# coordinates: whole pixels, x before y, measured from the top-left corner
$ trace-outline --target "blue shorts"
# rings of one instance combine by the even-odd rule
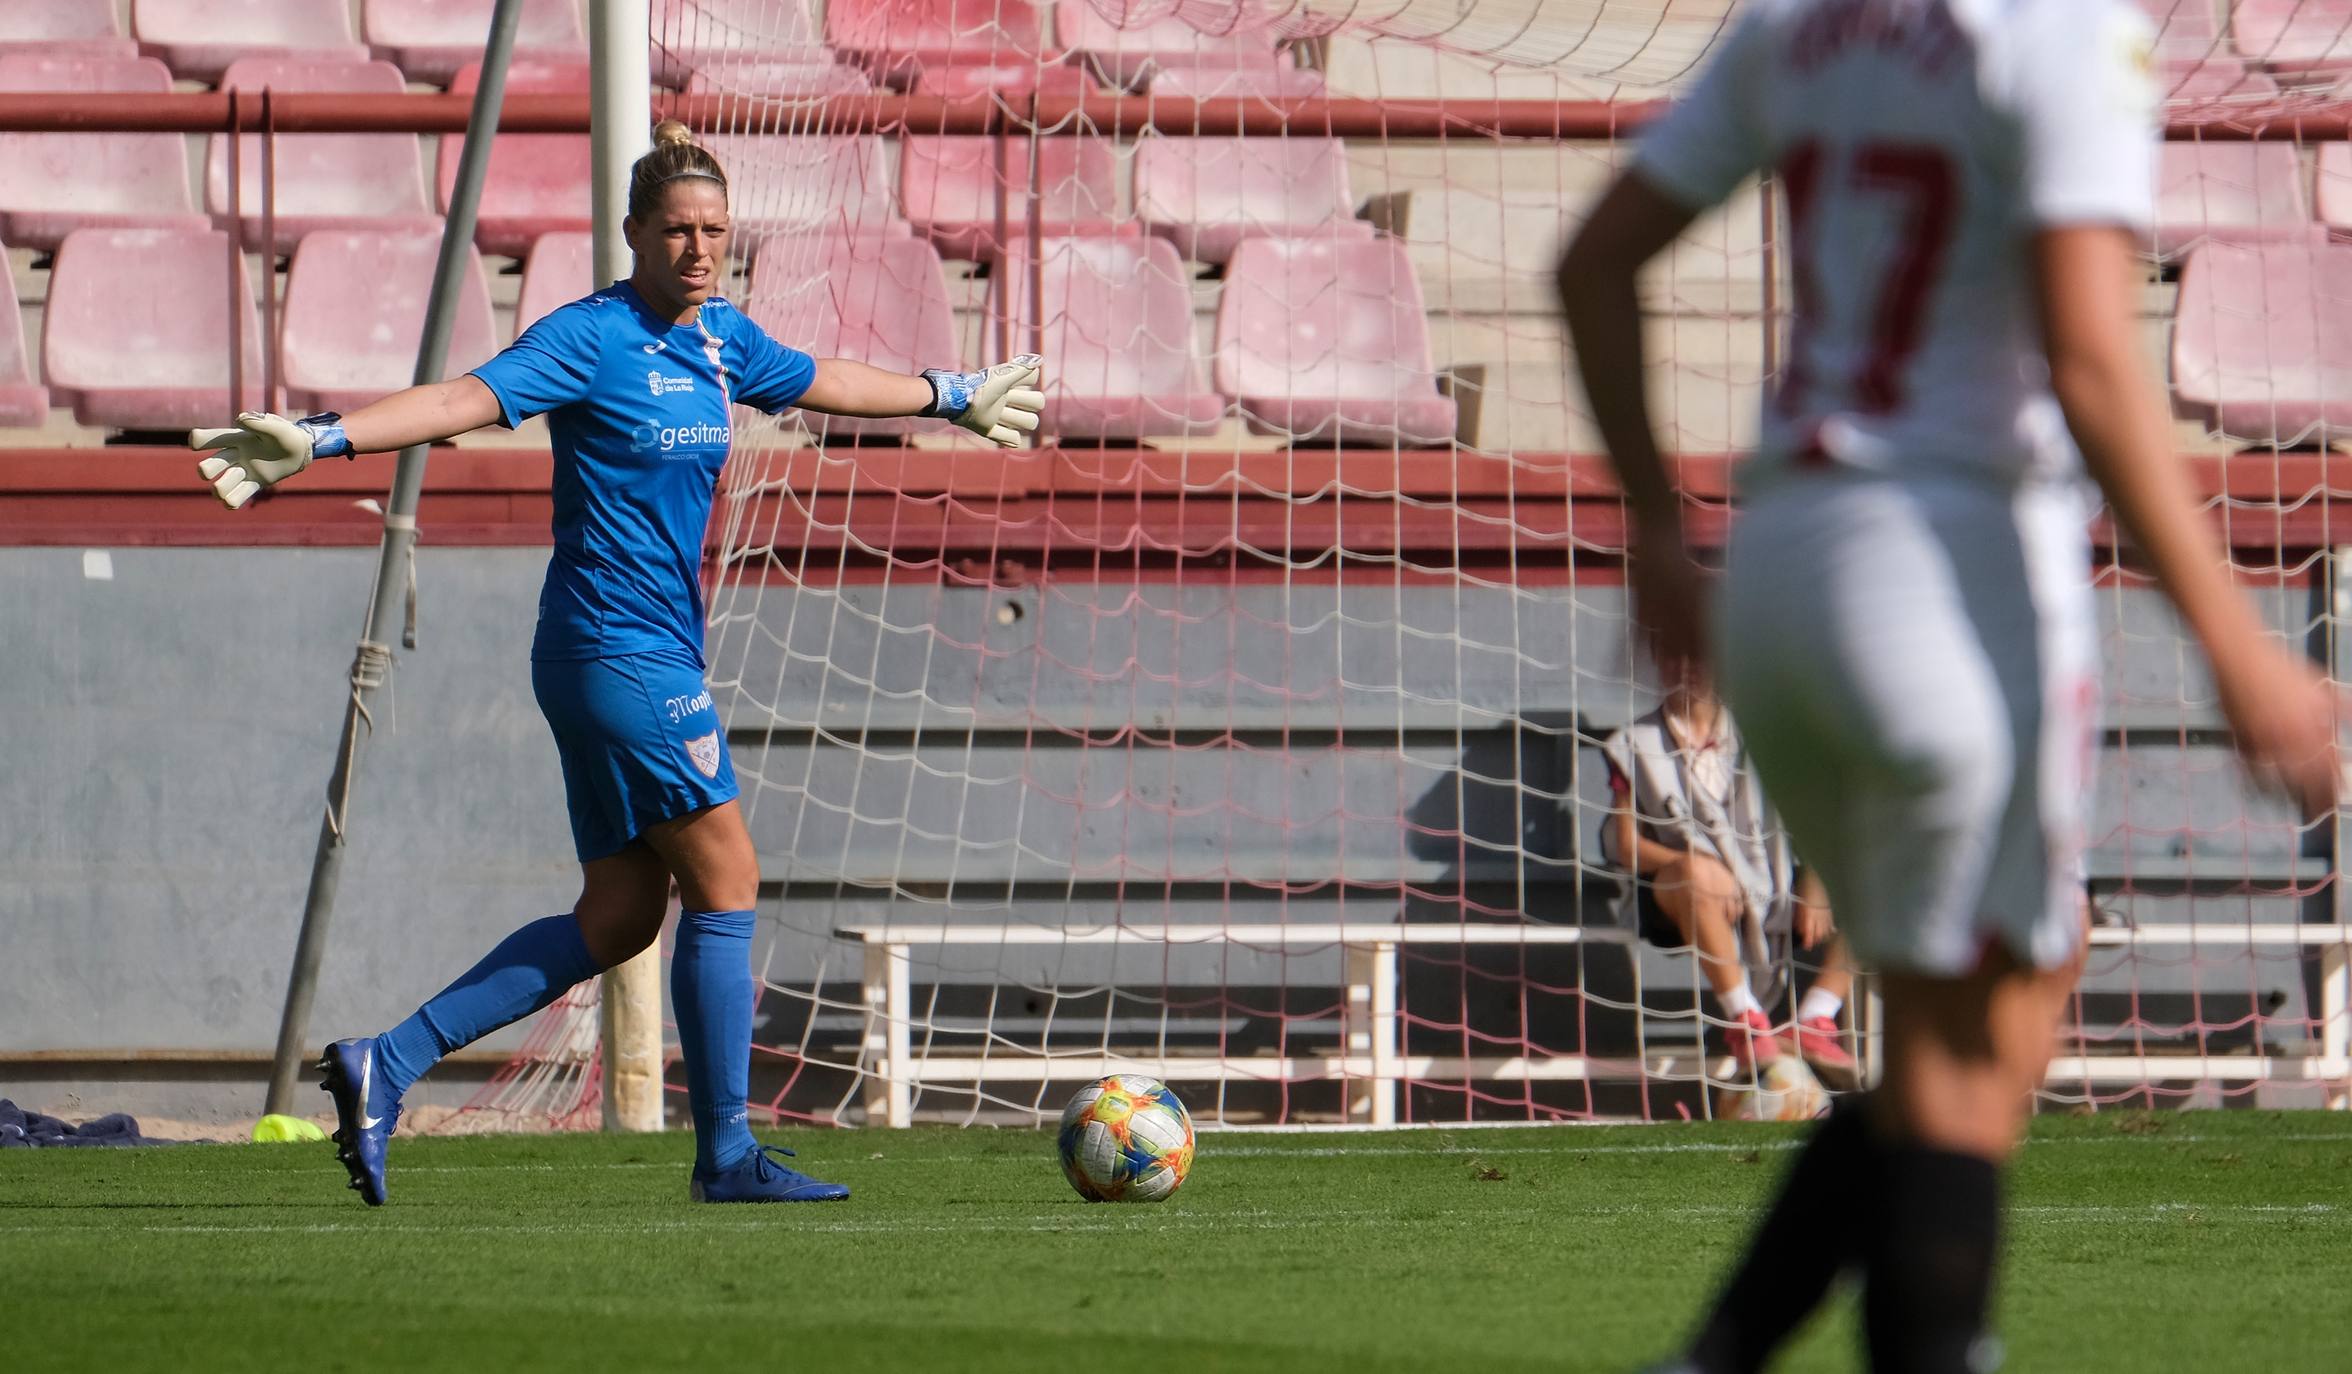
[[[554,736],[561,762],[577,855],[584,862],[618,853],[650,826],[734,799],[740,794],[723,730],[698,665],[685,654],[657,652],[601,659],[533,662],[534,694]]]

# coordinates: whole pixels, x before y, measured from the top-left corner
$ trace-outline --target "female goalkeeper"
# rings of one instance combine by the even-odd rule
[[[1038,359],[1029,355],[982,372],[903,375],[836,358],[819,360],[780,344],[716,294],[730,235],[726,174],[680,123],[665,121],[633,171],[624,230],[635,256],[630,278],[554,311],[470,375],[393,394],[346,417],[239,414],[236,428],[193,432],[200,472],[232,510],[321,457],[398,449],[548,412],[554,457],[554,552],[543,589],[532,658],[534,692],[556,740],[584,884],[573,910],[526,924],[391,1031],[330,1044],[320,1064],[340,1118],[335,1137],[352,1185],[371,1206],[386,1200],[386,1149],[405,1091],[447,1053],[551,1003],[573,985],[638,953],[658,937],[672,880],[682,897],[671,984],[698,1146],[689,1190],[697,1201],[814,1201],[846,1198],[848,1190],[782,1167],[748,1130],[746,1106],[754,990],[748,962],[759,873],[721,723],[704,682],[700,553],[718,476],[729,452],[731,405],[866,417],[937,416],[1009,446],[1039,423]]]

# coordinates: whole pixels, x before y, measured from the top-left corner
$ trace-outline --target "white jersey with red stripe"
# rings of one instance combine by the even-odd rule
[[[2152,27],[2132,0],[1750,0],[1694,89],[1643,138],[1635,168],[1650,185],[1695,211],[1722,202],[1751,173],[1772,172],[1786,190],[1794,306],[1785,373],[1766,405],[1752,483],[1792,464],[1827,462],[1895,474],[1966,472],[2008,481],[2073,474],[2080,462],[2048,384],[2031,282],[2030,234],[2044,227],[2105,224],[2141,229],[2153,215],[2157,93],[2151,74]]]

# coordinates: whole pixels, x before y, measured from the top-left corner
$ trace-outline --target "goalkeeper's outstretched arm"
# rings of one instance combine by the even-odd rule
[[[1036,386],[1043,362],[1038,355],[1027,354],[975,373],[933,368],[913,377],[844,358],[816,359],[814,378],[796,403],[800,408],[821,413],[862,418],[931,417],[945,419],[1006,447],[1017,443],[1022,435],[1036,431],[1044,398]]]
[[[498,401],[485,383],[471,375],[409,388],[373,402],[347,417],[325,413],[294,419],[261,412],[241,412],[233,427],[190,431],[190,447],[211,454],[199,461],[199,474],[230,509],[242,508],[256,493],[304,470],[314,459],[395,450],[446,439],[498,422],[501,417]]]

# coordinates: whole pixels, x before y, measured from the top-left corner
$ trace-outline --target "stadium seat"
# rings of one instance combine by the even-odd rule
[[[324,133],[278,135],[274,143],[274,251],[289,252],[304,235],[323,228],[422,229],[439,225],[440,218],[427,198],[418,140],[411,134]],[[223,73],[222,88],[396,94],[406,89],[401,72],[388,62],[322,63],[276,56],[241,58]],[[240,152],[240,215],[245,243],[261,243],[263,191],[261,136],[245,134]],[[206,205],[216,225],[227,228],[229,212],[228,151],[225,134],[209,139]]]
[[[493,142],[478,213],[475,242],[483,251],[521,258],[541,234],[563,231],[587,231],[591,228],[592,156],[587,134],[501,134]],[[589,82],[587,64],[528,62],[517,59],[510,65],[505,89],[512,93],[585,93]],[[451,134],[440,140],[437,175],[437,205],[446,213],[454,186],[464,136]],[[461,67],[451,85],[452,92],[471,93],[478,86],[479,62]]]
[[[914,77],[910,93],[948,98],[969,97],[992,93],[1012,97],[1035,93],[1052,96],[1082,96],[1094,91],[1095,85],[1084,68],[1065,64],[1040,67],[1032,65],[1000,66],[957,64],[925,68]]]
[[[2190,253],[2182,272],[2171,348],[2175,404],[2184,417],[2204,420],[2218,432],[2242,443],[2301,445],[2328,442],[2352,429],[2352,245],[2311,240],[2288,244],[2207,244]]]
[[[2237,51],[2248,60],[2287,76],[2313,76],[2340,73],[2352,68],[2352,0],[2237,0],[2231,11],[2231,31]]]
[[[1195,344],[1190,273],[1168,241],[1140,236],[1048,238],[1040,241],[1042,271],[1036,290],[1044,324],[1041,353],[1051,362],[1045,374],[1048,426],[1057,437],[1086,440],[1126,440],[1197,433],[1216,427],[1226,410],[1225,401],[1206,386]],[[1030,350],[1033,264],[1027,251],[1007,253],[991,284],[997,295],[993,313],[1012,320],[1016,352]]]
[[[1032,226],[1029,192],[1032,147],[1038,148],[1036,227],[1046,235],[1115,231],[1118,223],[1116,152],[1108,139],[1084,135],[1007,138],[1000,170],[997,139],[987,135],[909,136],[901,140],[900,201],[907,220],[951,258],[977,260],[997,251],[1000,195],[1009,233],[1023,236]]]
[[[825,6],[824,40],[845,57],[867,67],[878,82],[904,89],[922,70],[932,65],[962,64],[1004,66],[1038,65],[1055,59],[1045,39],[1042,11],[1030,0],[833,0]]]
[[[190,191],[185,140],[174,133],[0,133],[0,240],[19,247],[53,249],[78,228],[140,225],[188,229],[203,229],[207,220],[197,212]],[[0,92],[169,92],[172,78],[162,63],[146,57],[108,58],[51,53],[0,54]]]
[[[754,274],[744,309],[779,341],[817,357],[839,356],[902,372],[961,365],[955,318],[939,253],[928,241],[919,238],[819,233],[777,239],[770,244]],[[886,438],[939,429],[938,422],[912,419],[863,420],[810,414],[805,420],[812,431],[829,439]]]
[[[2266,73],[2252,69],[2235,57],[2220,57],[2197,63],[2167,66],[2159,78],[2162,92],[2168,101],[2184,103],[2234,100],[2243,103],[2253,103],[2276,98],[2280,94],[2278,84]]]
[[[298,411],[351,411],[411,384],[439,251],[440,233],[324,230],[305,237],[297,249],[288,276],[281,329],[282,373],[289,405]],[[443,375],[456,376],[490,358],[499,348],[488,285],[478,255],[469,255]]]
[[[1186,258],[1207,263],[1224,263],[1242,240],[1259,235],[1370,237],[1372,227],[1356,218],[1342,141],[1328,138],[1189,138],[1147,137],[1136,144],[1134,182],[1137,216],[1152,233],[1169,237]]]
[[[2284,142],[2190,143],[2171,142],[2161,148],[2155,221],[2151,233],[2151,249],[2160,259],[2173,260],[2203,241],[2250,242],[2306,238],[2317,231],[2304,190],[2302,168],[2296,147]]]
[[[1163,69],[1199,68],[1211,71],[1276,68],[1279,59],[1274,35],[1263,26],[1226,33],[1205,33],[1174,11],[1121,25],[1084,0],[1071,0],[1056,9],[1056,34],[1061,46],[1084,59],[1107,85],[1130,89],[1141,88]]]
[[[12,288],[0,292],[0,427],[26,427],[38,425],[45,419],[49,406],[47,390],[40,385],[31,368],[16,291]]]
[[[658,84],[684,88],[694,72],[707,72],[706,84],[736,90],[738,69],[829,66],[833,58],[818,38],[803,0],[653,0],[651,18],[653,76]]]
[[[1147,92],[1153,96],[1198,99],[1212,98],[1307,99],[1322,98],[1329,92],[1323,75],[1319,71],[1287,65],[1261,67],[1164,67],[1154,74]]]
[[[5,34],[8,53],[32,52],[87,57],[136,57],[137,43],[122,33],[115,0],[0,0],[0,34]]]
[[[593,284],[593,235],[589,233],[562,232],[542,236],[531,248],[526,262],[515,314],[515,330],[518,335],[536,321],[556,309],[599,289],[602,284]]]
[[[812,97],[842,94],[866,94],[873,90],[871,81],[858,69],[827,63],[783,62],[746,62],[724,64],[696,70],[686,76],[683,89],[686,94],[780,97]]]
[[[2340,239],[2352,239],[2352,143],[2328,142],[2320,146],[2316,161],[2316,190],[2314,206],[2318,219],[2332,235]]]
[[[744,264],[753,261],[769,238],[816,233],[905,237],[911,232],[894,204],[884,143],[879,136],[840,134],[711,135],[707,144],[729,176],[732,190],[733,255]]]
[[[2136,0],[2158,29],[2154,55],[2167,70],[2190,67],[2224,56],[2220,25],[2212,0]]]
[[[1438,392],[1422,292],[1401,244],[1386,239],[1251,239],[1238,245],[1228,267],[1216,323],[1215,386],[1238,401],[1253,431],[1291,436],[1301,442],[1420,446],[1446,444],[1455,436],[1456,402]]]
[[[215,83],[231,63],[242,57],[268,55],[327,61],[365,61],[369,54],[352,33],[349,5],[318,0],[132,0],[132,30],[143,53],[163,60],[177,77]]]
[[[43,350],[50,395],[86,426],[135,429],[170,429],[223,422],[225,417],[260,402],[263,353],[250,278],[243,258],[237,258],[239,318],[233,332],[224,274],[231,259],[227,234],[216,229],[83,228],[68,235],[57,253],[43,316]],[[239,399],[230,395],[232,341],[242,337],[246,391]]]
[[[411,81],[447,86],[465,64],[481,60],[496,0],[365,0],[361,34],[378,58],[395,63]],[[513,57],[528,61],[587,62],[588,49],[577,0],[524,0],[517,24]]]

